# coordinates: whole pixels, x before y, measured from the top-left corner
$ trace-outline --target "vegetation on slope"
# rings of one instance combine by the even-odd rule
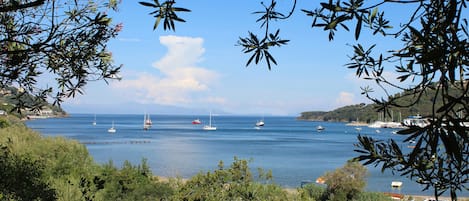
[[[7,87],[0,89],[0,109],[8,113],[9,114],[14,115],[21,118],[27,115],[41,115],[47,110],[47,115],[54,116],[65,116],[68,114],[59,106],[50,104],[44,100],[36,100],[33,96],[26,94],[22,94],[18,88],[14,87]],[[40,108],[40,110],[27,110],[25,109],[17,110],[25,107],[18,107],[18,104],[34,105],[34,108]],[[19,100],[21,96],[21,102]]]
[[[357,121],[371,123],[378,120],[383,121],[400,121],[406,117],[419,114],[423,116],[432,116],[433,101],[438,107],[442,105],[442,100],[432,100],[435,95],[436,91],[431,89],[427,89],[423,96],[420,98],[420,102],[414,105],[411,104],[416,97],[411,95],[412,92],[404,92],[393,95],[391,98],[396,97],[402,97],[398,100],[400,105],[411,105],[410,107],[397,107],[389,106],[387,112],[378,111],[379,105],[377,104],[360,104],[345,106],[328,112],[318,111],[312,111],[302,112],[300,116],[296,119],[303,120],[325,121],[348,122]]]

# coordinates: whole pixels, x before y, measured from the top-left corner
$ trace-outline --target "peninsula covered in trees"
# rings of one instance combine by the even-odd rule
[[[302,112],[300,116],[296,118],[299,120],[322,121],[345,122],[349,122],[356,121],[370,123],[378,120],[383,121],[400,121],[405,118],[412,115],[431,116],[432,112],[432,107],[434,102],[440,108],[443,104],[441,99],[434,99],[436,91],[435,88],[438,84],[434,83],[432,88],[427,88],[425,93],[421,96],[420,102],[413,104],[415,97],[411,95],[412,91],[406,91],[392,95],[390,98],[398,99],[400,105],[409,105],[409,107],[393,107],[392,105],[387,108],[389,110],[385,113],[378,110],[379,105],[374,103],[370,104],[361,103],[361,104],[350,105],[338,108],[331,111],[308,111]],[[449,90],[454,93],[456,89]]]

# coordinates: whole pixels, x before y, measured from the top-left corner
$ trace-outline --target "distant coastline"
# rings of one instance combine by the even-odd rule
[[[57,118],[64,118],[69,117],[69,114],[65,113],[61,113],[61,114],[42,115],[35,115],[37,114],[31,115],[25,115],[27,116],[22,119],[24,120],[31,120],[40,119]]]

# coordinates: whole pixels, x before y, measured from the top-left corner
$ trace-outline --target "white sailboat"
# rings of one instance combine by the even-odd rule
[[[92,124],[94,126],[96,126],[97,122],[96,121],[96,113],[94,116],[94,120]]]
[[[147,129],[151,128],[152,124],[152,120],[151,122],[150,116],[149,114],[145,114],[144,117],[143,129],[145,130],[149,130]]]
[[[210,111],[209,121],[209,125],[205,125],[203,128],[203,130],[213,131],[217,129],[215,126],[212,126],[212,114]]]
[[[108,132],[111,133],[115,133],[116,131],[115,127],[114,126],[114,120],[112,123],[112,127],[108,129]]]
[[[264,118],[262,118],[262,119],[256,122],[256,126],[259,127],[264,126],[265,125]]]

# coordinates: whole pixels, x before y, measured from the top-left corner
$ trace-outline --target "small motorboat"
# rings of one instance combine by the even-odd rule
[[[316,179],[316,183],[319,184],[324,184],[325,183],[325,179],[321,177],[319,177]]]
[[[256,122],[256,126],[259,127],[266,125],[265,124],[263,120],[259,120],[261,121]]]
[[[201,123],[200,119],[196,119],[192,121],[192,124],[201,124]]]
[[[320,125],[316,127],[316,130],[320,132],[321,131],[325,130],[326,129],[322,126]]]

